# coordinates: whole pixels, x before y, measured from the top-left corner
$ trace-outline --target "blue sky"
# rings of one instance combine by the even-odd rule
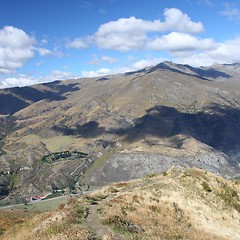
[[[240,62],[240,0],[227,1],[215,0],[120,0],[43,0],[39,1],[27,0],[0,0],[0,88],[29,85],[42,82],[82,77],[90,77],[129,71],[140,69],[166,60],[196,66],[211,65],[215,63],[227,63]]]

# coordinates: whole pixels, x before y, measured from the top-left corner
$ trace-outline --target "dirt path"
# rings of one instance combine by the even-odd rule
[[[89,205],[89,213],[86,219],[86,221],[88,225],[92,232],[94,232],[94,235],[97,240],[125,240],[128,238],[121,236],[121,235],[114,232],[111,229],[106,226],[101,224],[97,211],[98,208],[106,202],[107,202],[107,199],[103,200],[97,204],[93,205]]]
[[[70,173],[71,177],[81,166],[82,168],[83,163],[84,165],[86,161],[84,159],[83,161],[78,167],[77,166],[75,170]]]
[[[95,235],[95,238],[98,240],[128,240],[129,238],[125,236],[123,236],[117,233],[112,231],[110,228],[105,225],[101,224],[97,211],[98,209],[108,201],[112,199],[118,195],[119,197],[119,194],[115,195],[111,195],[107,197],[107,198],[97,202],[93,205],[89,205],[89,213],[86,219],[87,224],[91,230]],[[120,195],[132,189],[131,187],[121,192]],[[140,187],[134,187],[135,190],[142,187],[143,186],[138,186]],[[157,180],[153,182],[152,185],[154,185]]]

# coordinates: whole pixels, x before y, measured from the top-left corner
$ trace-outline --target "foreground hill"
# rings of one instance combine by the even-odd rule
[[[67,240],[74,239],[150,239],[155,240],[159,239],[220,240],[238,240],[240,236],[239,222],[240,218],[240,182],[227,180],[208,172],[197,169],[184,170],[179,168],[174,168],[162,174],[155,174],[149,175],[142,179],[126,182],[121,182],[110,185],[91,193],[91,194],[69,200],[68,204],[61,204],[57,210],[51,212],[39,214],[34,217],[6,230],[1,239],[21,240],[26,239],[63,239]]]
[[[207,68],[194,68],[190,66],[164,62],[152,67],[147,68],[139,71],[98,78],[80,79],[60,81],[21,88],[4,89],[0,91],[0,112],[3,116],[0,120],[1,126],[4,130],[0,137],[1,154],[0,159],[0,193],[2,197],[8,196],[20,200],[35,194],[50,192],[54,189],[69,189],[76,192],[81,184],[99,185],[115,181],[127,180],[142,177],[153,172],[162,172],[176,165],[186,167],[196,166],[227,177],[233,177],[239,174],[240,118],[240,85],[239,76],[240,68],[239,64],[223,65],[217,65]],[[88,154],[87,158],[57,158],[50,161],[43,161],[44,157],[52,153],[60,156],[65,151],[80,151]]]

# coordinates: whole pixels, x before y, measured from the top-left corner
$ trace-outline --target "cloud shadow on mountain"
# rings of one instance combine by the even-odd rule
[[[162,106],[157,106],[146,111],[145,115],[139,118],[135,119],[135,123],[133,127],[128,129],[125,129],[126,141],[131,142],[138,140],[150,135],[162,138],[167,138],[175,136],[179,134],[190,136],[216,149],[227,153],[233,149],[236,146],[240,144],[240,110],[228,107],[224,107],[217,105],[212,105],[202,111],[194,113],[184,113],[170,107]]]
[[[199,75],[207,78],[216,78],[220,77],[227,78],[231,78],[232,76],[221,71],[217,70],[213,68],[204,69],[200,68],[195,68],[188,65],[183,65],[187,68]]]
[[[99,123],[95,121],[88,122],[82,125],[78,125],[74,127],[60,126],[54,126],[53,129],[66,135],[78,135],[81,137],[91,138],[108,134],[113,134],[124,137],[125,141],[130,143],[144,139],[148,136],[153,136],[161,138],[169,138],[180,134],[192,137],[218,150],[228,153],[233,150],[236,146],[240,145],[240,110],[228,107],[224,107],[217,105],[212,105],[207,108],[203,109],[203,111],[194,113],[187,113],[181,112],[171,107],[161,106],[157,106],[147,110],[145,115],[139,118],[134,119],[134,125],[123,128],[122,127],[109,129],[107,130],[103,127],[99,127]]]
[[[51,128],[54,130],[62,133],[65,135],[79,135],[80,137],[89,138],[95,137],[106,133],[106,132],[105,128],[101,127],[99,127],[99,123],[95,121],[91,121],[84,124],[77,124],[77,125],[73,127],[64,126],[58,126],[56,125]]]
[[[107,77],[102,77],[96,80],[97,81],[108,81],[110,79]]]
[[[43,85],[48,87],[52,89],[54,94],[55,92],[58,95],[62,95],[62,94],[74,92],[80,90],[79,84],[78,83],[74,83],[65,85],[61,84],[61,81],[54,81],[56,82],[44,83]],[[51,90],[50,92],[52,92]]]
[[[6,115],[7,114],[12,114],[28,106],[32,103],[37,102],[41,100],[54,101],[61,101],[66,99],[66,95],[65,97],[64,94],[80,90],[81,89],[77,86],[78,84],[59,85],[59,81],[54,81],[56,82],[41,84],[44,86],[46,86],[50,88],[49,90],[40,90],[30,86],[24,87],[19,87],[11,88],[4,90],[3,89],[3,93],[0,93],[0,114]]]

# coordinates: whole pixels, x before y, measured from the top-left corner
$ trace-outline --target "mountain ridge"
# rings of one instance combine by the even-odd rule
[[[59,81],[61,80],[54,80],[56,81],[36,85],[21,87],[16,87],[1,89],[0,92],[0,97],[1,103],[0,110],[1,110],[0,114],[6,114],[4,115],[12,114],[24,108],[32,103],[45,99],[52,100],[64,100],[63,94],[65,93],[80,90],[74,85],[67,84],[61,85],[61,82],[65,82],[70,80]],[[211,80],[206,77],[215,79],[219,77],[226,78],[230,78],[234,77],[220,70],[222,68],[227,67],[239,67],[239,63],[229,64],[216,64],[209,67],[202,67],[198,68],[189,66],[191,65],[181,64],[177,64],[167,61],[155,65],[145,68],[141,70],[134,71],[121,74],[111,75],[104,77],[98,77],[97,81],[109,80],[110,76],[125,75],[132,75],[138,73],[150,73],[160,69],[165,70],[175,71],[178,73],[189,75],[193,77],[198,77],[204,80]],[[18,100],[20,106],[13,109],[11,105],[15,105]],[[9,110],[3,110],[5,105],[8,105]],[[42,86],[39,90],[38,86]],[[6,102],[10,102],[10,108],[8,103]],[[78,81],[82,79],[76,79]],[[65,87],[68,86],[68,88]]]
[[[133,72],[102,77],[75,79],[64,81],[60,81],[25,87],[0,90],[0,109],[3,119],[8,119],[12,124],[1,138],[1,147],[0,166],[3,171],[0,178],[4,191],[17,196],[24,196],[35,192],[50,191],[54,187],[62,188],[73,187],[77,184],[85,184],[85,181],[93,182],[93,178],[100,179],[99,169],[103,169],[107,179],[113,173],[115,159],[121,158],[121,163],[117,168],[119,173],[124,171],[129,163],[132,167],[154,159],[151,155],[155,153],[157,161],[162,162],[162,168],[156,168],[151,165],[143,164],[143,171],[138,177],[149,174],[153,171],[165,171],[167,167],[178,164],[187,167],[198,166],[226,176],[234,176],[239,173],[240,119],[240,99],[239,88],[240,82],[237,72],[238,65],[234,65],[234,70],[228,68],[233,66],[222,66],[194,68],[188,65],[174,64],[167,61],[154,66]],[[81,160],[67,161],[63,160],[53,164],[41,163],[42,157],[52,152],[75,150],[88,153],[92,168],[88,165],[76,172],[74,176],[69,175],[82,163]],[[14,105],[15,100],[6,103],[1,101],[6,96],[20,101],[18,106]],[[134,157],[129,159],[130,154],[138,156],[138,160]],[[17,171],[25,167],[29,170]],[[129,179],[134,175],[128,172]]]

